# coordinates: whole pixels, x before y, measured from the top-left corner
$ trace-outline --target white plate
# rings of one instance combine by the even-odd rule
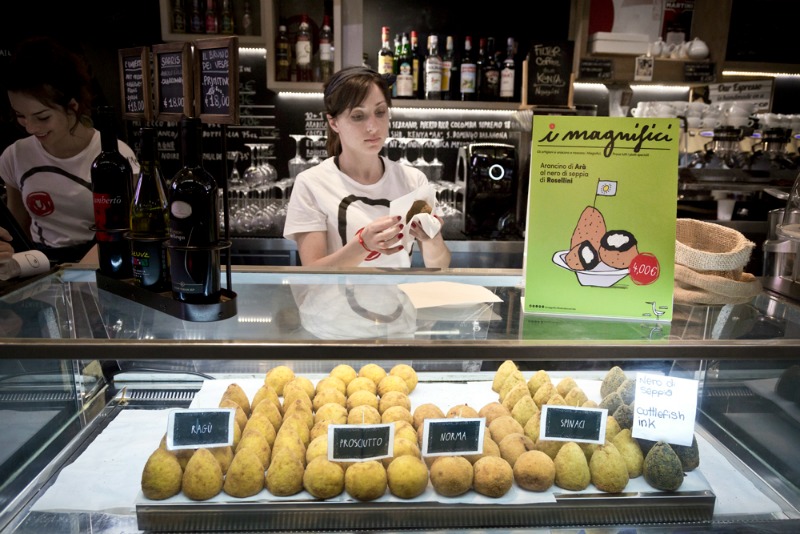
[[[598,265],[591,270],[577,270],[573,269],[566,264],[565,259],[570,250],[566,250],[556,252],[551,260],[560,267],[575,273],[579,282],[582,286],[605,287],[611,287],[628,275],[630,270],[626,269],[617,269],[609,266],[600,261]]]

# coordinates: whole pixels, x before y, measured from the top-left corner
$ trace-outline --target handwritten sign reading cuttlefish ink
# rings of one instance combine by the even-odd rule
[[[656,441],[661,440],[678,445],[691,446],[694,435],[697,402],[698,384],[696,380],[642,373],[637,373],[636,379],[634,405],[634,417],[632,431],[632,437]]]

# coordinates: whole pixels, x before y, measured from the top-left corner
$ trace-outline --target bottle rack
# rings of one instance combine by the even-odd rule
[[[234,317],[237,313],[237,294],[230,289],[230,266],[228,261],[227,270],[228,288],[221,288],[218,302],[200,304],[183,302],[173,298],[171,291],[156,292],[139,286],[133,278],[115,279],[96,270],[96,279],[97,287],[124,298],[183,320],[194,322],[209,322],[222,320]],[[205,249],[230,249],[231,241],[220,241],[216,246],[201,248]],[[190,248],[195,249],[200,247],[179,247],[185,249]]]

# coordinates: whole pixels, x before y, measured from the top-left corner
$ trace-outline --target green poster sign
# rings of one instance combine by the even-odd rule
[[[525,251],[525,278],[524,313],[567,315],[661,321],[671,321],[672,309],[677,201],[679,123],[677,119],[562,116],[534,116]]]

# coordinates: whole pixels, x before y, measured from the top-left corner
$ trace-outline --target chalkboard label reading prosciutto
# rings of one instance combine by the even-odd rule
[[[205,447],[218,447],[232,445],[233,441],[235,417],[235,410],[228,408],[218,409],[185,409],[171,411],[168,417],[167,449],[172,450]]]
[[[423,432],[423,446],[422,455],[427,456],[459,455],[468,454],[482,454],[483,439],[485,430],[485,418],[445,418],[443,419],[426,419]]]
[[[177,121],[184,115],[191,115],[192,109],[192,92],[191,59],[189,43],[181,42],[162,44],[153,46],[155,82],[155,97],[158,120]]]
[[[359,425],[329,425],[328,430],[328,459],[332,461],[365,461],[389,457],[393,456],[394,424],[361,424]]]
[[[195,42],[196,52],[195,93],[195,104],[197,115],[207,123],[238,124],[239,105],[238,98],[238,40],[235,36],[227,38],[200,40]]]
[[[571,105],[572,83],[571,79],[574,43],[570,41],[557,41],[553,42],[533,42],[528,57],[528,67],[526,104],[541,105]]]
[[[133,48],[119,50],[120,78],[120,83],[122,90],[122,101],[123,117],[131,119],[142,119],[149,120],[152,113],[151,106],[150,67],[149,49],[142,47]]]

